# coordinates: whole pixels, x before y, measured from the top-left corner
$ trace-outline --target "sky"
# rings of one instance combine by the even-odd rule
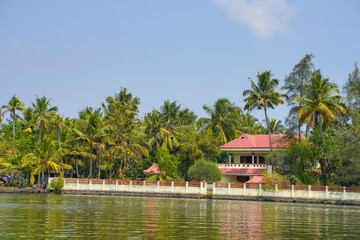
[[[46,95],[65,117],[77,117],[79,111],[87,107],[101,107],[107,96],[112,96],[124,88],[141,99],[140,115],[160,107],[166,98],[192,110],[200,117],[207,116],[201,107],[205,104],[213,105],[218,98],[224,97],[244,108],[242,92],[250,87],[249,77],[255,79],[258,72],[269,70],[282,82],[296,64],[308,53],[314,54],[313,62],[323,75],[342,88],[355,63],[360,61],[360,13],[360,1],[354,0],[341,1],[337,0],[186,0],[113,0],[101,1],[85,0],[41,1],[1,0],[0,5],[0,105],[6,104],[14,94],[29,107],[37,96]],[[269,118],[285,119],[289,108],[285,105],[269,112]],[[263,112],[254,110],[254,115],[260,120],[264,119]]]

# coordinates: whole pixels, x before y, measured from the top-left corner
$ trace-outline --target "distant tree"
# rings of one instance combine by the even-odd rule
[[[300,62],[295,65],[291,73],[285,77],[284,84],[281,89],[285,90],[290,99],[294,99],[296,97],[303,97],[305,92],[305,83],[308,83],[314,71],[314,65],[312,62],[313,54],[306,54],[300,61]],[[303,106],[301,100],[296,106],[296,102],[292,101],[288,101],[288,105],[292,107],[292,109],[289,113],[286,123],[290,125],[295,125],[298,129],[299,139],[299,143],[301,140],[301,125],[299,117],[297,115],[298,110]],[[293,120],[293,116],[296,116],[297,122],[295,123]]]
[[[282,124],[281,120],[272,119],[269,121],[269,125],[270,131],[272,134],[283,134],[285,131],[285,126],[283,125]],[[268,134],[268,131],[266,131],[266,134]]]
[[[48,124],[53,114],[55,114],[58,110],[57,106],[50,107],[51,105],[50,103],[51,99],[49,99],[45,96],[41,97],[42,98],[37,97],[35,103],[33,102],[32,104],[34,109],[35,117],[29,123],[30,125],[36,122],[39,123],[39,144],[41,143],[42,133],[42,132],[43,127],[45,131],[49,131]]]
[[[219,137],[222,144],[225,144],[226,142],[235,138],[235,131],[239,126],[239,120],[242,113],[242,109],[238,107],[225,98],[219,98],[215,103],[213,107],[206,104],[202,106],[205,111],[209,116],[208,118],[200,118],[197,123],[198,127],[203,131],[210,131],[214,136]]]
[[[209,182],[213,182],[220,181],[222,177],[221,171],[219,169],[216,165],[215,163],[210,162],[203,159],[201,159],[196,161],[194,165],[189,169],[188,174],[189,179],[192,180],[202,181],[204,180]]]
[[[265,116],[265,120],[267,125],[267,129],[269,137],[270,147],[270,151],[272,151],[271,133],[270,128],[267,112],[268,109],[274,109],[274,105],[275,106],[286,103],[282,98],[286,98],[287,96],[278,92],[274,92],[279,83],[279,79],[271,79],[272,77],[271,71],[266,71],[262,73],[257,75],[258,81],[256,85],[250,77],[249,79],[251,82],[251,89],[243,91],[243,96],[247,98],[243,99],[246,103],[244,109],[251,111],[255,109],[264,109]]]
[[[152,141],[150,143],[154,144],[158,152],[160,152],[160,145],[161,147],[160,141],[163,142],[167,142],[169,145],[171,149],[172,147],[172,138],[173,134],[168,130],[166,128],[165,120],[165,116],[161,116],[161,115],[156,109],[152,109],[154,110],[150,113],[145,114],[144,119],[145,133],[151,136]]]
[[[4,105],[1,107],[7,109],[1,114],[3,115],[8,111],[9,111],[13,121],[13,136],[12,149],[14,149],[15,139],[15,122],[17,117],[16,112],[17,111],[23,111],[24,109],[24,103],[19,100],[19,97],[17,97],[14,95],[10,100],[8,104],[9,105]]]
[[[354,69],[352,73],[349,73],[348,79],[344,87],[344,91],[346,92],[347,98],[348,103],[350,107],[350,109],[355,108],[358,112],[360,109],[360,71],[358,67],[357,63],[354,64]]]
[[[265,132],[265,128],[262,127],[257,118],[256,118],[248,112],[245,114],[243,114],[239,120],[239,129],[237,132],[238,135],[242,134],[240,133],[254,134],[254,135],[258,134],[262,134]]]
[[[335,143],[334,147],[329,149],[326,156],[331,162],[340,160],[342,164],[337,164],[335,171],[338,183],[344,186],[356,185],[360,185],[360,125],[360,115],[358,112],[354,117],[350,126],[340,129],[336,134],[331,137]]]

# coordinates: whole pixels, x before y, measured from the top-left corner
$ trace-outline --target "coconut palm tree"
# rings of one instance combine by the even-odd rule
[[[309,127],[315,126],[315,127],[320,129],[321,133],[322,141],[322,152],[325,153],[325,144],[323,130],[323,121],[325,124],[329,124],[333,121],[342,113],[346,113],[345,108],[340,105],[339,102],[344,99],[342,96],[335,94],[340,93],[340,91],[335,84],[329,82],[329,78],[323,78],[321,74],[317,74],[311,78],[310,84],[306,84],[306,92],[305,97],[297,97],[293,99],[296,101],[301,101],[303,104],[302,108],[300,108],[298,114],[302,123],[306,121]]]
[[[283,134],[285,131],[285,126],[283,125],[282,124],[281,120],[272,119],[269,121],[269,125],[270,131],[272,134]],[[266,133],[267,134],[268,134],[267,130]]]
[[[92,178],[93,166],[93,152],[96,144],[99,144],[102,139],[107,136],[104,130],[104,125],[102,117],[101,108],[96,109],[90,108],[92,107],[88,107],[79,113],[80,120],[73,130],[77,134],[77,139],[89,143],[89,152],[90,158],[89,169],[89,173],[88,178]]]
[[[13,120],[13,138],[12,149],[14,149],[15,139],[15,125],[17,114],[16,116],[16,111],[23,111],[24,109],[24,103],[19,100],[19,97],[17,97],[14,95],[10,100],[8,104],[9,105],[3,105],[2,108],[6,109],[2,114],[2,116],[7,112],[9,111]]]
[[[172,145],[172,140],[173,134],[169,131],[166,129],[165,122],[165,116],[161,116],[161,114],[155,109],[153,109],[152,113],[149,113],[145,114],[144,119],[144,127],[145,133],[149,134],[151,137],[155,145],[157,150],[160,152],[160,141],[165,142],[167,142],[171,147]]]
[[[213,107],[206,104],[202,106],[205,111],[209,116],[209,118],[200,118],[197,123],[198,127],[203,131],[212,131],[213,135],[220,138],[221,143],[225,144],[229,140],[233,139],[235,136],[235,130],[239,128],[239,119],[242,114],[242,110],[238,107],[225,98],[219,98],[215,103]]]
[[[278,92],[274,92],[279,83],[279,79],[272,79],[273,74],[271,74],[271,71],[265,71],[262,73],[257,75],[258,81],[256,85],[250,77],[249,79],[251,82],[251,89],[245,90],[242,95],[247,98],[243,99],[246,103],[244,109],[251,111],[255,109],[262,109],[264,110],[266,125],[267,123],[267,129],[269,136],[270,147],[270,151],[272,151],[271,133],[267,113],[267,109],[274,109],[275,106],[286,103],[282,98],[286,98],[287,96]]]
[[[336,94],[340,93],[340,91],[335,84],[329,82],[329,78],[323,78],[321,74],[317,74],[311,78],[310,84],[306,84],[306,92],[305,97],[297,97],[293,99],[298,102],[302,101],[303,105],[299,110],[298,115],[302,124],[305,120],[310,128],[315,125],[316,128],[320,129],[322,141],[322,152],[323,156],[321,160],[321,164],[323,177],[323,181],[325,181],[325,173],[326,165],[324,156],[325,152],[325,143],[323,129],[323,122],[328,125],[333,121],[342,113],[346,113],[346,111],[339,103],[340,100],[345,99],[341,96]]]
[[[37,159],[35,155],[32,153],[25,154],[25,155],[15,150],[13,150],[11,154],[9,154],[4,158],[0,158],[0,166],[13,176],[17,177],[18,179],[19,188],[21,188],[23,179],[22,174],[24,172],[27,170],[31,170],[33,166],[37,163]]]
[[[253,116],[248,112],[247,113],[242,115],[239,121],[239,130],[237,131],[237,135],[240,135],[241,133],[254,134],[261,134],[265,132],[264,129],[258,121],[258,119]]]
[[[50,107],[51,105],[50,103],[51,99],[49,99],[45,96],[41,97],[42,98],[37,97],[35,103],[33,102],[32,104],[34,109],[35,117],[28,124],[32,124],[36,122],[39,123],[39,144],[41,143],[42,133],[42,128],[44,128],[46,132],[47,130],[48,132],[48,124],[53,114],[55,114],[58,110],[57,106]]]
[[[48,175],[51,171],[60,172],[60,176],[62,176],[62,172],[59,170],[64,169],[71,170],[72,168],[70,165],[59,162],[60,156],[66,153],[66,150],[61,148],[57,149],[57,143],[51,140],[50,136],[45,136],[42,141],[40,145],[36,151],[37,164],[32,171],[32,175],[42,173],[42,183],[45,187],[48,183],[48,177],[45,177],[45,173]]]
[[[181,105],[177,105],[176,102],[177,101],[171,102],[168,100],[166,100],[160,108],[160,115],[163,116],[164,116],[165,128],[170,131],[174,129],[175,128],[177,124],[178,116],[180,109]]]

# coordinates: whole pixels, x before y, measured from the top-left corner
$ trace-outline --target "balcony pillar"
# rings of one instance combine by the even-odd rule
[[[229,153],[229,163],[231,163],[231,155]]]
[[[254,156],[255,157],[253,153],[252,155],[252,164],[254,164],[254,158],[255,160]]]

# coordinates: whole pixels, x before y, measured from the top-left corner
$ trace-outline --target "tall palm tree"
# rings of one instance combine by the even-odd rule
[[[108,103],[107,107],[104,103],[102,103],[103,109],[106,115],[112,111],[117,110],[120,108],[123,110],[126,110],[131,111],[135,113],[139,112],[138,106],[140,103],[140,99],[137,97],[133,97],[131,93],[127,93],[127,89],[126,88],[122,88],[120,92],[118,93],[113,97],[110,96],[106,98],[106,102]]]
[[[302,123],[306,121],[309,127],[315,126],[320,129],[321,133],[322,141],[322,152],[325,153],[325,144],[323,130],[323,122],[329,124],[336,119],[336,116],[338,116],[342,113],[346,113],[346,111],[339,103],[339,101],[344,99],[341,95],[334,95],[341,92],[340,91],[335,84],[329,82],[329,78],[323,78],[321,74],[317,74],[311,78],[310,84],[306,84],[306,92],[305,97],[297,97],[293,99],[298,102],[302,101],[303,105],[299,110],[298,114]]]
[[[247,98],[243,99],[246,103],[244,109],[251,111],[255,109],[264,109],[265,116],[265,120],[267,125],[267,130],[269,135],[270,151],[272,151],[271,133],[267,113],[267,109],[274,109],[274,105],[275,106],[286,103],[282,98],[286,98],[286,95],[282,94],[278,92],[274,92],[279,83],[279,79],[272,79],[273,74],[271,74],[271,71],[265,71],[262,73],[257,75],[258,81],[256,85],[250,77],[249,79],[251,82],[251,89],[245,90],[242,95]]]
[[[171,138],[173,135],[171,132],[166,129],[165,124],[165,116],[161,116],[161,114],[155,109],[153,109],[152,113],[146,113],[144,117],[145,133],[149,134],[152,138],[156,147],[156,148],[160,153],[160,142],[158,141],[166,141],[166,139],[168,143],[171,147]]]
[[[95,109],[88,107],[79,113],[80,117],[79,124],[72,130],[78,135],[77,139],[87,142],[89,145],[89,152],[90,158],[89,169],[89,173],[88,178],[92,178],[93,166],[93,152],[96,144],[100,143],[101,139],[105,137],[106,135],[103,124],[102,117],[101,108]]]
[[[169,100],[165,100],[163,106],[160,107],[160,115],[164,117],[165,126],[167,130],[171,131],[175,128],[177,124],[178,116],[180,109],[181,105],[177,105],[176,102],[177,101],[171,102]]]
[[[50,103],[51,99],[49,99],[45,96],[41,97],[42,98],[37,97],[35,103],[33,102],[32,104],[34,109],[35,117],[28,123],[31,124],[38,122],[39,124],[39,144],[41,143],[42,133],[42,129],[43,127],[45,131],[48,131],[48,123],[52,115],[56,113],[58,110],[57,106],[50,107],[51,105]]]
[[[229,140],[233,139],[235,136],[235,131],[239,126],[239,120],[242,113],[242,109],[238,107],[225,98],[219,98],[215,103],[213,107],[206,104],[202,106],[205,111],[209,116],[209,118],[200,118],[197,123],[198,127],[200,127],[202,131],[212,131],[213,135],[220,138],[221,143],[225,144]]]
[[[16,111],[23,111],[24,109],[24,103],[19,100],[19,97],[17,97],[14,95],[10,100],[8,104],[9,105],[4,105],[1,107],[7,109],[3,112],[2,116],[8,111],[9,111],[13,120],[13,138],[12,149],[14,149],[15,137],[15,123],[17,115],[16,116]]]
[[[56,132],[58,144],[58,148],[61,148],[60,134],[60,130],[64,127],[63,121],[63,117],[59,114],[54,114],[51,119],[52,123],[56,126]],[[62,162],[62,156],[60,157],[61,159],[61,164]]]

